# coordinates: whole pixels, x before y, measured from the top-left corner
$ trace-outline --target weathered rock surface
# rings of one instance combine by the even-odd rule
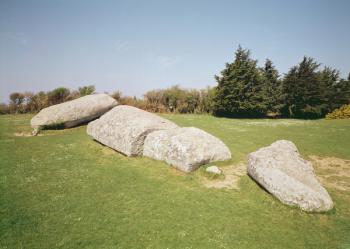
[[[70,101],[48,107],[43,109],[36,115],[31,119],[31,126],[36,130],[46,127],[61,125],[68,128],[90,121],[99,117],[109,110],[116,106],[118,104],[116,100],[106,94],[92,94]]]
[[[133,156],[142,155],[144,140],[148,134],[154,131],[166,129],[174,129],[178,127],[177,125],[170,121],[153,114],[131,106],[122,105],[114,108],[98,119],[88,124],[87,131],[88,134],[101,143],[114,149],[128,156]]]
[[[190,172],[195,170],[202,165],[210,162],[227,160],[231,158],[231,154],[230,151],[224,143],[217,138],[197,128],[191,127],[184,127],[186,128],[181,128],[169,130],[156,131],[149,134],[146,139],[144,145],[143,155],[158,160],[163,160],[177,168],[185,172]]]
[[[210,166],[206,168],[206,172],[208,172],[214,174],[220,175],[222,173],[221,169],[216,166]]]
[[[328,193],[317,180],[311,163],[301,158],[296,147],[292,142],[284,140],[279,140],[267,147],[262,148],[248,155],[248,174],[269,192],[279,199],[282,203],[293,206],[297,206],[305,211],[314,212],[320,212],[329,210],[333,208],[333,203],[331,198]]]

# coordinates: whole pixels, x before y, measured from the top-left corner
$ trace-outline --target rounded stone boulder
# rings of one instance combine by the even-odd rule
[[[133,156],[142,155],[144,141],[147,135],[153,131],[169,129],[174,129],[178,127],[176,124],[159,116],[131,106],[121,105],[114,108],[98,119],[89,123],[87,129],[87,133],[99,142],[120,152],[128,156]]]
[[[146,139],[144,145],[143,155],[158,160],[162,160],[184,172],[190,172],[195,170],[202,165],[216,161],[223,161],[231,158],[231,154],[229,149],[221,140],[202,130],[192,127],[185,127],[176,129],[168,130],[156,131],[149,134]]]
[[[33,129],[38,130],[44,128],[48,128],[56,126],[60,126],[66,128],[73,127],[78,125],[82,123],[86,123],[99,117],[117,105],[118,103],[115,99],[106,94],[92,94],[70,101],[48,107],[43,109],[36,115],[31,119],[31,125]]]
[[[333,203],[331,198],[326,189],[321,185],[317,179],[312,166],[310,162],[301,158],[296,146],[291,141],[283,140],[279,140],[267,147],[262,148],[248,155],[248,165],[247,170],[249,175],[264,188],[283,203],[292,206],[296,206],[305,211],[312,212],[322,212],[327,211],[333,208]]]

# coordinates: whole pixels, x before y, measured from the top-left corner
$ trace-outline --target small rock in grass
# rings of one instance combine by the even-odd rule
[[[216,166],[210,166],[206,168],[206,172],[209,172],[210,173],[219,175],[222,174],[222,170]]]
[[[39,133],[39,128],[34,128],[31,134],[33,136],[37,136]]]

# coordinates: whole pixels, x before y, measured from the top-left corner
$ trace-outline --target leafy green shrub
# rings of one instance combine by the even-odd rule
[[[87,86],[79,87],[78,89],[80,96],[84,96],[89,95],[95,92],[95,87],[94,85],[91,85]]]
[[[336,109],[332,112],[327,114],[326,117],[326,119],[350,119],[350,104],[346,105],[344,105],[338,109]]]
[[[48,101],[49,105],[54,105],[62,103],[66,101],[68,96],[70,95],[70,90],[67,88],[63,87],[59,87],[47,93],[48,97]]]

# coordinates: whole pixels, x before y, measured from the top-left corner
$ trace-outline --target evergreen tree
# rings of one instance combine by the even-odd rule
[[[320,73],[319,71],[319,82],[320,86],[319,86],[322,105],[323,106],[324,106],[323,110],[322,115],[323,116],[328,113],[335,109],[340,107],[339,103],[338,98],[341,93],[337,92],[337,87],[339,79],[339,71],[336,70],[329,67],[325,67]]]
[[[250,51],[246,50],[239,46],[235,54],[235,58],[234,62],[226,64],[226,68],[221,72],[221,76],[215,76],[218,85],[216,89],[216,94],[213,101],[213,114],[221,116],[263,116],[266,112],[267,107],[264,101],[263,85],[262,84],[260,73],[257,67],[257,61],[250,58]]]
[[[282,84],[282,83],[279,79],[279,75],[278,71],[274,66],[271,60],[267,59],[264,66],[261,70],[262,74],[262,82],[264,89],[263,93],[265,98],[265,103],[267,107],[267,115],[270,116],[274,116],[279,115],[283,105]]]
[[[324,103],[322,85],[320,84],[319,73],[317,70],[320,65],[312,58],[304,56],[303,60],[299,64],[298,66],[294,66],[288,73],[285,78],[283,83],[284,87],[283,91],[286,96],[285,103],[285,111],[287,115],[291,117],[302,118],[317,118],[322,117],[325,111],[326,107]]]
[[[350,81],[342,79],[334,85],[333,89],[334,93],[333,103],[331,110],[332,111],[335,109],[347,104],[350,104]]]

